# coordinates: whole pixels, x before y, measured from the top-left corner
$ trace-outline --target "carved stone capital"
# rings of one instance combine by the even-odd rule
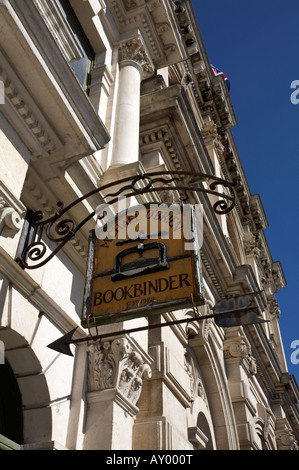
[[[217,126],[216,125],[213,121],[209,119],[204,124],[202,130],[201,128],[201,133],[206,145],[212,145],[214,140],[218,138]]]
[[[281,430],[277,430],[275,433],[277,444],[278,450],[297,450],[299,449],[298,444],[293,433],[288,429],[285,429]]]
[[[88,385],[89,391],[102,391],[110,389],[116,389],[120,392],[135,405],[139,398],[144,380],[151,377],[151,370],[149,365],[139,351],[136,350],[128,337],[121,337],[114,340],[106,341],[101,344],[97,342],[92,344],[88,347],[88,359],[89,363],[88,378]]]
[[[154,72],[154,67],[141,36],[139,34],[123,41],[119,45],[119,60],[121,66],[132,65],[138,68],[142,74],[142,78],[146,78],[147,76],[151,76]]]
[[[226,361],[231,362],[237,362],[243,365],[248,374],[253,375],[257,373],[256,359],[252,356],[251,349],[250,345],[248,344],[243,336],[238,336],[225,341],[224,344],[223,350]]]

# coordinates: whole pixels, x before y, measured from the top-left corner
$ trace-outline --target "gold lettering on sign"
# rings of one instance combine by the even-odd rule
[[[98,319],[98,324],[120,321],[124,319],[123,312],[129,312],[129,318],[148,315],[157,311],[166,311],[170,308],[180,308],[192,304],[191,298],[196,304],[203,303],[200,293],[196,253],[192,250],[186,250],[183,234],[183,213],[176,211],[171,211],[166,208],[147,206],[145,214],[133,208],[130,213],[120,214],[112,224],[107,223],[103,232],[105,236],[93,237],[93,265],[90,285],[88,289],[88,312],[84,311],[86,315],[90,314]],[[188,218],[187,223],[191,222]]]

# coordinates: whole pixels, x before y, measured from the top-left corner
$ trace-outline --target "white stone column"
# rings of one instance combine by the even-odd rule
[[[115,132],[113,138],[113,149],[111,167],[138,162],[139,154],[139,132],[140,110],[140,84],[142,79],[153,74],[154,69],[141,37],[139,34],[134,37],[122,42],[119,47],[119,64],[120,68],[119,77],[119,83],[117,105],[117,112],[115,126]]]

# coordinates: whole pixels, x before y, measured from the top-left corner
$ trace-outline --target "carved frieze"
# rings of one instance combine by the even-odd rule
[[[141,151],[145,153],[146,146],[149,146],[154,148],[155,144],[159,144],[164,145],[167,153],[167,156],[170,160],[174,166],[176,170],[180,170],[182,168],[180,159],[179,154],[173,141],[173,140],[168,132],[161,129],[161,130],[147,134],[145,134],[140,137],[140,141]]]
[[[151,370],[149,364],[145,363],[144,359],[140,354],[124,336],[111,341],[106,341],[102,344],[98,342],[91,344],[88,348],[88,359],[89,363],[88,376],[88,383],[89,391],[100,391],[114,388],[118,390],[135,405],[139,398],[144,380],[151,377]]]

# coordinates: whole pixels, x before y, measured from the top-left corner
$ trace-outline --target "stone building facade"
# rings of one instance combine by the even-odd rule
[[[279,327],[280,310],[274,294],[286,284],[280,263],[272,259],[264,233],[267,222],[260,197],[251,193],[232,134],[236,119],[223,75],[214,77],[190,0],[2,0],[0,4],[0,81],[4,84],[5,100],[1,105],[0,160],[0,339],[5,358],[0,367],[0,439],[2,448],[90,450],[222,450],[257,449],[282,450],[297,449],[299,439],[298,386],[293,376],[288,374]],[[218,214],[212,208],[218,197],[203,191],[191,196],[191,202],[202,203],[204,212],[203,239],[200,254],[204,304],[196,309],[199,315],[210,315],[219,300],[255,292],[258,311],[266,323],[228,328],[218,327],[212,318],[162,326],[166,322],[194,318],[195,310],[191,308],[169,311],[100,327],[106,339],[72,344],[73,357],[59,353],[46,346],[76,327],[75,339],[85,338],[87,333],[81,322],[90,229],[94,229],[96,217],[91,218],[55,253],[57,243],[42,233],[39,238],[53,255],[48,262],[35,269],[28,269],[18,262],[34,229],[33,215],[42,210],[45,220],[65,206],[80,198],[81,202],[69,210],[68,217],[78,225],[106,201],[107,193],[95,189],[126,178],[133,178],[154,171],[182,171],[212,175],[234,183],[237,204],[230,213]],[[168,191],[136,196],[137,202],[175,201]],[[35,257],[42,257],[41,246],[36,246]],[[132,334],[125,331],[138,327],[146,327]]]

